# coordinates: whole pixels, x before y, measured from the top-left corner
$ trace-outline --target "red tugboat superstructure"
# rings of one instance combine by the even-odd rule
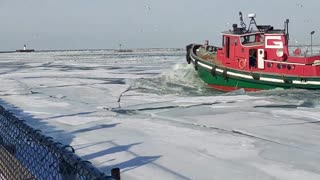
[[[270,25],[257,25],[255,18],[255,14],[249,14],[250,24],[247,29],[243,19],[241,11],[240,14],[241,28],[237,24],[233,24],[232,30],[222,32],[222,47],[210,46],[207,41],[204,45],[196,44],[191,44],[187,46],[187,57],[186,57],[188,64],[193,63],[201,79],[213,88],[225,91],[230,91],[242,88],[248,91],[255,91],[263,89],[286,88],[320,89],[320,55],[316,55],[305,53],[301,54],[301,50],[297,48],[294,52],[290,53],[289,48],[289,20],[287,19],[284,24],[284,29],[275,29]],[[254,31],[252,26],[256,26]]]

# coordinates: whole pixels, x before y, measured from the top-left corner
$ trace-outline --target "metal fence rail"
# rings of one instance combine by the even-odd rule
[[[119,169],[112,169],[113,176],[108,176],[98,170],[97,168],[93,167],[91,163],[83,160],[74,153],[74,149],[70,146],[65,146],[51,138],[42,134],[40,130],[36,130],[28,125],[24,121],[17,118],[11,113],[7,111],[0,105],[0,180],[32,180],[36,179],[43,180],[99,180],[120,179]]]

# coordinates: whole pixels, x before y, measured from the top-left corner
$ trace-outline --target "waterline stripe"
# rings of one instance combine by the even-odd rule
[[[198,62],[198,64],[205,68],[206,68],[210,70],[212,70],[212,67],[208,65],[204,64],[200,62]]]
[[[244,78],[249,79],[253,79],[253,77],[249,75],[247,75],[239,74],[228,71],[227,70],[227,74],[229,74],[235,76]]]
[[[320,85],[320,82],[316,81],[305,81],[307,82],[303,81],[293,80],[293,83],[296,84],[311,85]]]
[[[260,80],[269,82],[273,82],[284,83],[284,80],[280,79],[276,79],[263,77],[260,77]]]

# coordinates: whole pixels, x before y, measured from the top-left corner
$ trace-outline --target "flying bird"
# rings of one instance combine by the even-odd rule
[[[149,5],[145,5],[145,8],[150,11],[151,11],[151,7]]]
[[[299,3],[298,3],[295,5],[301,8],[303,7],[303,5]]]

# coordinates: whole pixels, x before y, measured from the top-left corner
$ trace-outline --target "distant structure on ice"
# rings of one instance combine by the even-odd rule
[[[28,49],[26,48],[26,44],[24,44],[24,48],[19,50],[16,50],[16,52],[33,52],[36,50],[32,49]]]
[[[115,51],[118,52],[133,52],[133,50],[127,49],[122,49],[122,44],[119,44],[119,49]]]

